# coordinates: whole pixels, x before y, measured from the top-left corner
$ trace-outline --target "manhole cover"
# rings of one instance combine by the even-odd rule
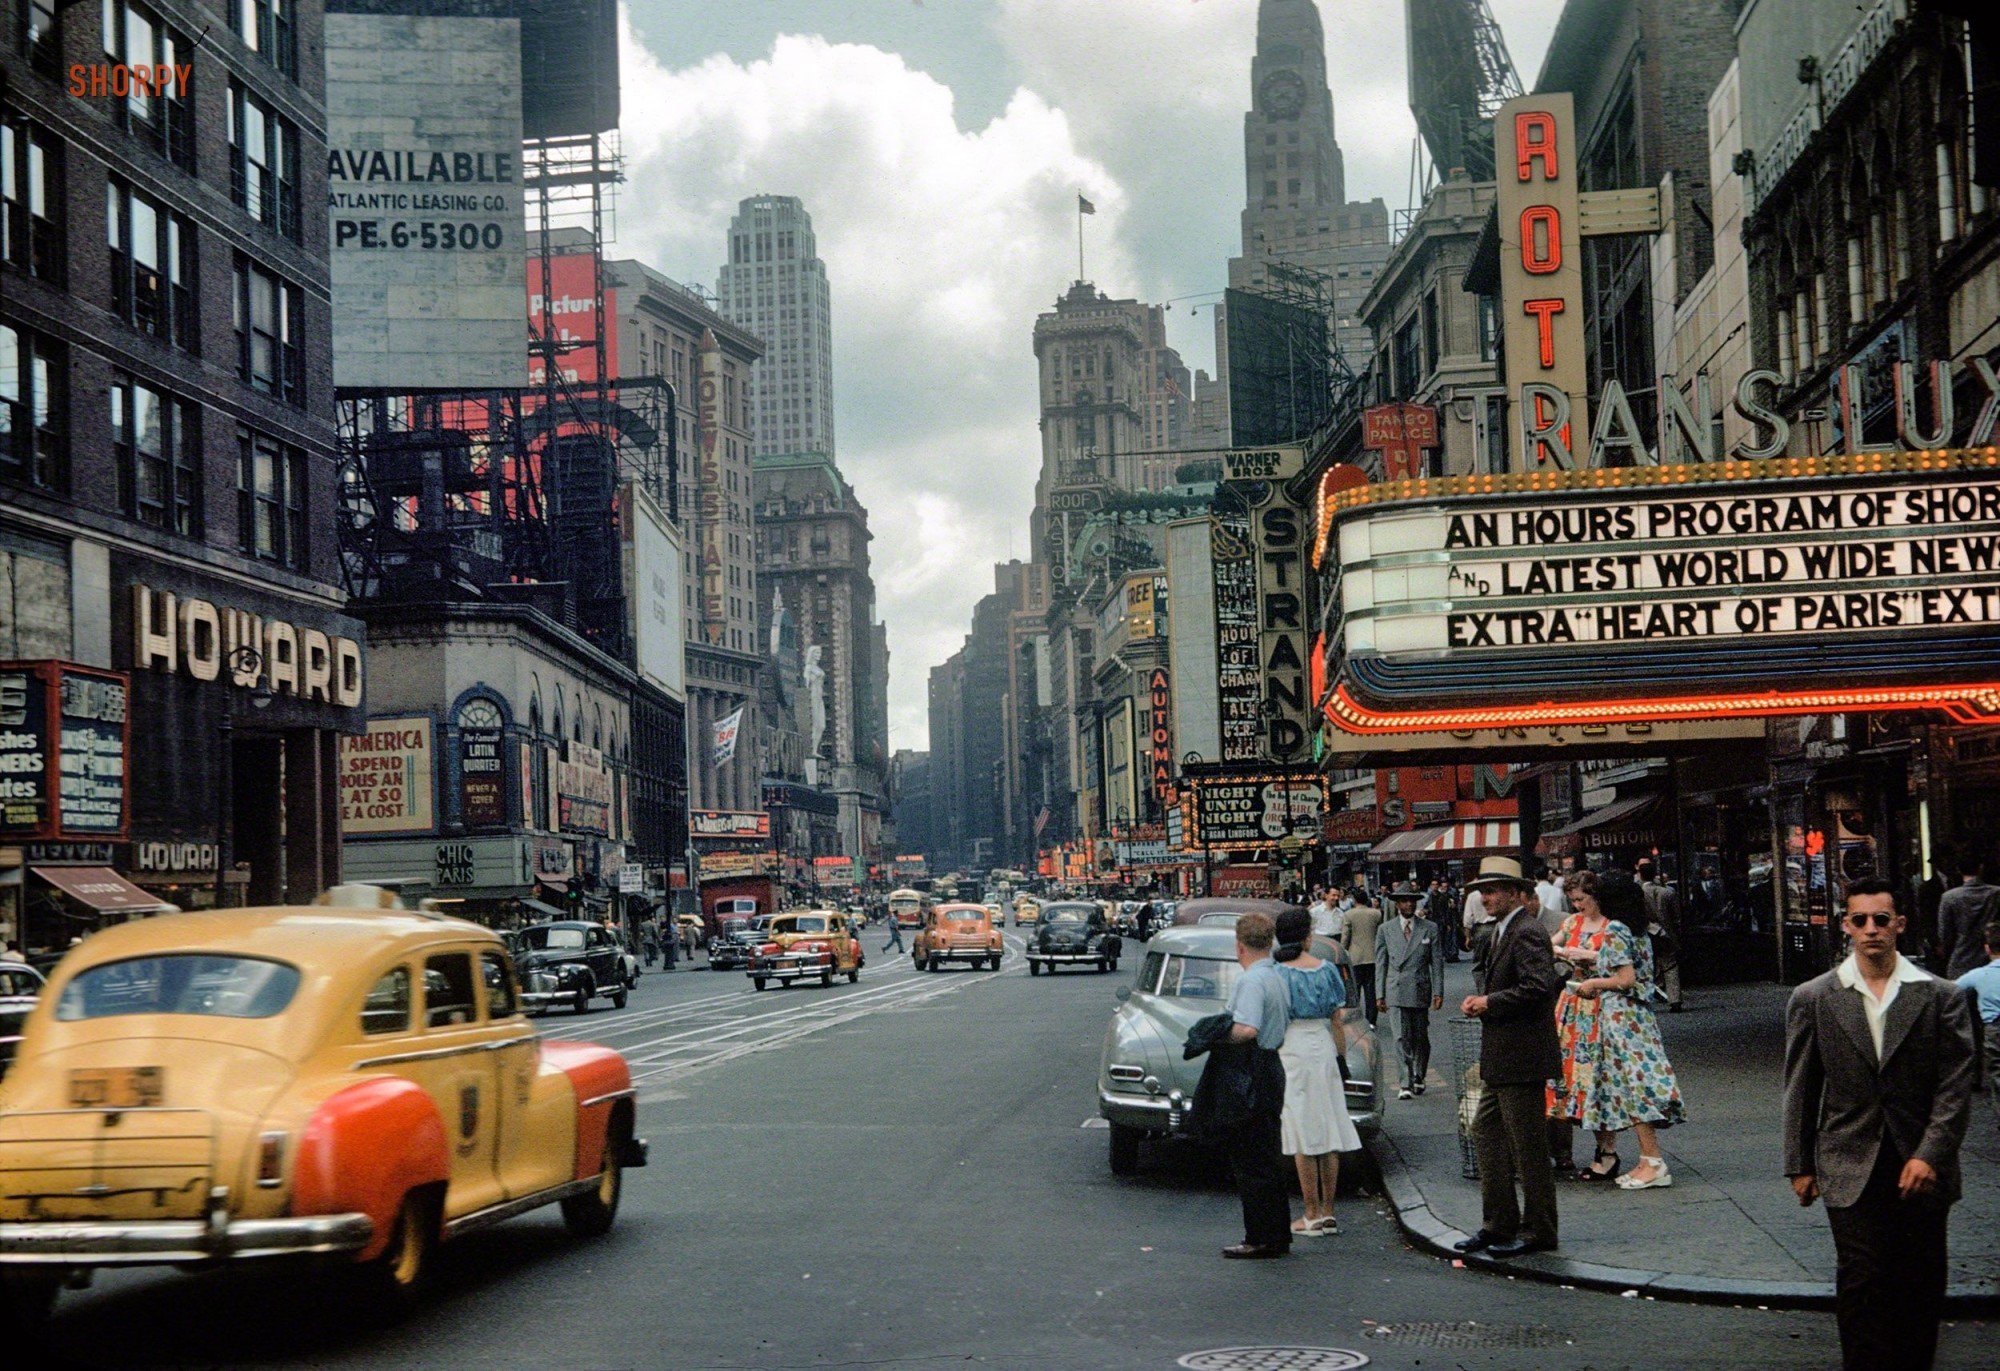
[[[1254,1346],[1216,1349],[1186,1354],[1176,1364],[1191,1371],[1348,1371],[1367,1366],[1370,1360],[1366,1355],[1347,1349],[1291,1346]]]
[[[1431,1321],[1379,1325],[1368,1330],[1367,1337],[1422,1346],[1450,1348],[1545,1348],[1568,1344],[1570,1340],[1566,1334],[1546,1327],[1485,1324],[1470,1322],[1451,1323]]]

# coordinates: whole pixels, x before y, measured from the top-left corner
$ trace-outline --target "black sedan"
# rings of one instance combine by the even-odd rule
[[[35,1006],[44,983],[43,974],[26,964],[0,960],[0,1075],[4,1075],[16,1053],[24,1021]]]
[[[586,921],[554,921],[518,930],[513,937],[524,1005],[536,1013],[561,1004],[580,1014],[589,1011],[593,997],[608,996],[615,1008],[625,1008],[631,986],[624,948],[613,932],[602,925]]]
[[[1116,971],[1123,943],[1100,904],[1089,900],[1047,903],[1042,907],[1041,919],[1030,936],[1026,955],[1031,975],[1039,975],[1045,969],[1053,973],[1059,966],[1092,965],[1100,972]]]

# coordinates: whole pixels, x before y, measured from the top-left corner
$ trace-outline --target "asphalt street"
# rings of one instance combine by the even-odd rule
[[[1149,1148],[1142,1176],[1120,1182],[1107,1170],[1105,1132],[1092,1126],[1096,1056],[1120,974],[1029,977],[1016,948],[1001,971],[916,972],[868,931],[869,963],[858,984],[754,992],[741,973],[648,974],[626,1009],[542,1020],[546,1034],[594,1038],[625,1050],[641,1085],[641,1130],[653,1143],[653,1166],[630,1175],[617,1228],[599,1241],[573,1241],[549,1210],[449,1244],[427,1306],[390,1330],[361,1328],[323,1280],[307,1272],[123,1273],[63,1297],[55,1327],[61,1354],[85,1368],[388,1368],[615,1371],[631,1368],[998,1367],[1171,1368],[1194,1352],[1253,1347],[1345,1348],[1389,1368],[1820,1368],[1839,1363],[1831,1316],[1680,1306],[1495,1278],[1412,1252],[1367,1196],[1341,1202],[1342,1235],[1302,1243],[1282,1262],[1224,1262],[1218,1249],[1241,1236],[1235,1197],[1199,1151]],[[1941,1366],[1990,1366],[1993,1325],[1947,1327]],[[1305,1368],[1308,1360],[1265,1358],[1235,1364]]]

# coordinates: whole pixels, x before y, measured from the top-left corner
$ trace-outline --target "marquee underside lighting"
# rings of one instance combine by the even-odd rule
[[[2000,683],[1827,691],[1751,693],[1595,702],[1551,702],[1529,705],[1390,712],[1375,710],[1355,700],[1344,684],[1337,687],[1324,712],[1335,727],[1352,735],[1375,735],[1523,727],[1671,722],[1834,713],[1936,709],[1965,724],[2000,724]]]

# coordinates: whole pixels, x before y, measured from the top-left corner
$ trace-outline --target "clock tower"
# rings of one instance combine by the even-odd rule
[[[1357,311],[1389,253],[1388,215],[1383,200],[1347,201],[1343,157],[1335,139],[1333,107],[1328,81],[1325,34],[1316,0],[1259,0],[1256,49],[1251,72],[1251,106],[1245,117],[1245,205],[1241,216],[1242,254],[1229,262],[1229,286],[1253,291],[1265,283],[1265,264],[1274,259],[1316,272],[1334,280],[1335,335],[1358,371],[1373,345]],[[1222,312],[1217,312],[1219,377],[1226,383],[1228,365]]]

